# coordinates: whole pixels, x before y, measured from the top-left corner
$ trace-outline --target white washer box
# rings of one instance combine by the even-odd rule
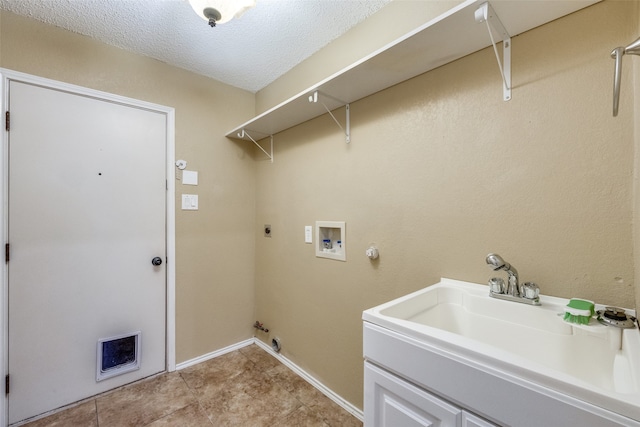
[[[316,221],[316,257],[327,258],[342,261],[346,261],[346,225],[344,221]]]

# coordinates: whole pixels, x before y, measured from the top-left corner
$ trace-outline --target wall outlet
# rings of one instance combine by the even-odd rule
[[[313,226],[305,226],[305,243],[312,243]]]

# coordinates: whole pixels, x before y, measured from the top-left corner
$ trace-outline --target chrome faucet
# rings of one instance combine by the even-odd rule
[[[517,297],[520,297],[519,280],[518,273],[516,269],[506,262],[497,254],[492,253],[486,256],[486,260],[487,264],[495,271],[502,270],[506,271],[508,275],[508,284],[506,289],[504,293]]]
[[[495,271],[503,270],[507,272],[508,276],[508,283],[505,288],[503,279],[497,278],[492,278],[489,280],[490,290],[490,296],[497,298],[534,305],[540,305],[539,296],[539,288],[535,283],[527,282],[521,285],[519,282],[519,277],[516,269],[497,254],[492,253],[486,256],[486,263]]]

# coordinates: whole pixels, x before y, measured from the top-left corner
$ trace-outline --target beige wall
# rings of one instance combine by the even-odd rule
[[[33,21],[4,11],[0,17],[1,67],[173,107],[176,113],[176,159],[187,159],[189,170],[199,170],[199,186],[184,191],[180,183],[176,183],[176,201],[182,192],[199,194],[200,211],[186,212],[176,209],[176,258],[177,362],[185,361],[251,337],[254,312],[254,266],[255,166],[246,145],[229,142],[222,132],[249,118],[254,110],[254,95],[188,72],[96,42],[89,38]]]
[[[74,34],[7,13],[0,14],[0,66],[170,106],[176,107],[176,157],[189,160],[189,167],[200,171],[200,212],[177,212],[177,320],[178,361],[187,360],[249,337],[256,317],[272,331],[262,339],[280,336],[284,354],[357,407],[362,403],[361,310],[439,281],[441,276],[483,283],[492,275],[483,260],[486,254],[495,250],[516,266],[524,280],[537,281],[546,295],[577,296],[629,307],[635,306],[633,235],[634,116],[638,127],[640,88],[637,58],[625,62],[625,78],[619,118],[611,118],[612,48],[635,39],[640,29],[638,1],[607,1],[513,39],[513,101],[503,103],[500,78],[492,51],[487,49],[351,105],[352,143],[347,146],[332,120],[326,115],[275,136],[275,163],[252,159],[246,144],[230,142],[221,134],[251,116],[280,102],[456,3],[442,2],[393,2],[386,10],[314,56],[255,96],[146,58],[139,57]],[[317,220],[347,221],[347,263],[315,258],[312,246],[303,243],[303,227]],[[372,264],[363,254],[369,243],[377,243],[382,255]],[[273,238],[261,237],[264,223],[272,224]]]
[[[589,298],[601,303],[634,307],[633,188],[634,155],[632,61],[625,61],[620,116],[611,117],[613,62],[609,55],[612,48],[638,37],[638,1],[606,1],[512,39],[513,100],[503,103],[500,77],[493,51],[489,48],[350,105],[351,109],[352,142],[348,145],[328,114],[275,136],[275,163],[257,162],[257,228],[271,223],[273,238],[256,237],[256,288],[257,316],[271,331],[260,338],[281,337],[283,353],[353,404],[362,405],[361,310],[437,282],[441,276],[483,283],[493,274],[485,264],[486,253],[497,252],[518,269],[523,280],[537,282],[545,295]],[[347,224],[347,263],[314,257],[314,246],[303,243],[303,227],[318,220],[344,220]],[[380,248],[380,260],[372,263],[363,252],[372,241]],[[295,70],[290,84],[300,90]]]

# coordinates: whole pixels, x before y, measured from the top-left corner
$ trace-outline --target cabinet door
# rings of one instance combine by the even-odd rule
[[[496,425],[489,422],[473,414],[463,410],[462,413],[462,427],[497,427]]]
[[[458,408],[386,371],[366,361],[365,366],[365,390],[364,405],[365,427],[457,427],[461,425],[462,411]]]

